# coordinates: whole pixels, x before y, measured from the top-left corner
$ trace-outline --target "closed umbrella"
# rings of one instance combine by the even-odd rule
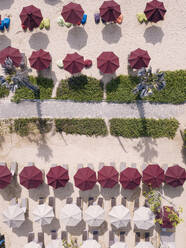
[[[46,248],[64,248],[62,244],[62,240],[60,239],[53,239],[55,240],[51,240],[46,246]]]
[[[112,52],[103,52],[97,59],[97,66],[99,70],[103,73],[107,74],[111,74],[115,72],[119,67],[119,60],[118,56],[117,56]]]
[[[32,54],[29,59],[30,65],[33,68],[39,71],[49,68],[50,65],[52,60],[51,57],[50,53],[45,51],[41,49],[37,51],[33,51]]]
[[[12,175],[10,171],[7,166],[0,166],[0,189],[3,189],[11,183]]]
[[[111,248],[128,248],[127,244],[124,242],[118,242],[120,241],[116,242],[112,245],[111,244]]]
[[[123,188],[126,189],[131,189],[131,190],[136,188],[136,187],[140,185],[142,175],[141,177],[141,175],[137,169],[135,168],[131,168],[129,167],[127,168],[120,173],[120,183],[121,183]]]
[[[113,188],[118,182],[118,178],[119,174],[116,169],[112,166],[103,166],[98,172],[98,181],[103,188]]]
[[[36,188],[43,183],[42,171],[37,168],[38,167],[32,166],[27,166],[26,168],[25,166],[19,175],[20,180],[20,184],[27,188],[28,189]]]
[[[117,205],[119,206],[114,206],[110,212],[109,211],[109,216],[111,224],[115,226],[115,227],[119,229],[119,228],[126,227],[129,223],[131,218],[130,215],[129,209],[121,205]]]
[[[186,179],[186,173],[185,169],[179,166],[179,165],[175,165],[171,167],[168,167],[168,168],[165,174],[165,182],[173,187],[175,187],[183,185]]]
[[[62,12],[61,14],[65,21],[73,24],[80,24],[82,20],[84,12],[84,11],[81,6],[80,4],[74,3],[72,3],[72,2],[68,4],[63,7]]]
[[[144,67],[148,67],[149,63],[151,59],[147,51],[139,48],[131,52],[128,61],[129,59],[130,66],[134,69],[140,69]]]
[[[120,6],[119,4],[112,0],[110,1],[104,1],[100,8],[100,15],[102,19],[106,22],[111,22],[116,21],[119,16],[121,15],[121,11]]]
[[[3,216],[3,220],[4,218],[3,222],[7,224],[9,227],[14,228],[18,228],[24,223],[25,219],[25,217],[24,210],[21,208],[16,204],[17,205],[8,206],[2,214]]]
[[[85,241],[84,241],[82,245],[79,247],[84,248],[101,248],[101,246],[96,240],[90,239]]]
[[[41,12],[42,11],[33,5],[29,5],[31,6],[24,7],[21,12],[20,15],[20,17],[22,24],[25,28],[29,28],[29,30],[33,30],[33,28],[35,28],[39,27],[40,24],[43,19],[43,17],[41,13]]]
[[[76,53],[71,54],[67,54],[63,61],[64,69],[72,74],[78,73],[81,72],[85,65],[84,61],[84,57],[75,52]]]
[[[134,223],[138,229],[147,230],[154,226],[154,216],[153,212],[149,209],[151,208],[143,207],[138,208],[135,212],[134,210],[134,215],[133,219]]]
[[[14,48],[10,46],[7,47],[0,51],[0,63],[3,64],[4,64],[6,59],[9,58],[12,60],[14,66],[18,67],[20,65],[22,58],[22,56],[19,50],[19,49]]]
[[[24,248],[41,248],[40,244],[34,241],[32,241],[24,245]]]
[[[82,213],[80,208],[75,204],[66,204],[61,210],[61,219],[63,223],[67,226],[76,226],[82,219]]]
[[[74,176],[75,186],[79,188],[80,190],[84,190],[83,191],[92,189],[95,185],[97,180],[96,178],[96,174],[95,171],[88,167],[84,167],[86,168],[82,168],[78,169],[78,170]]]
[[[69,181],[69,177],[68,170],[64,168],[61,166],[57,166],[50,168],[50,169],[46,176],[48,181],[48,185],[49,185],[56,189],[61,187],[65,187],[66,183]]]
[[[42,225],[50,224],[52,221],[54,217],[54,212],[52,207],[45,204],[40,204],[42,205],[36,205],[38,206],[34,209],[33,213],[34,219],[35,222],[39,222]]]
[[[85,210],[85,214],[84,218],[86,222],[89,226],[97,227],[101,225],[104,221],[104,217],[105,213],[103,208],[102,208],[98,205],[91,205],[93,206],[90,206]]]
[[[150,164],[152,165],[148,165],[143,171],[143,177],[142,179],[144,184],[145,184],[152,187],[152,188],[156,188],[161,186],[161,185],[164,181],[165,177],[164,176],[164,170],[157,164]]]
[[[144,242],[142,241],[138,243],[135,247],[136,248],[154,248],[154,247],[151,242]]]
[[[157,1],[158,0],[154,0],[152,1],[147,3],[144,12],[146,16],[148,21],[157,23],[159,21],[164,19],[164,16],[166,12],[166,10],[164,6],[163,2]]]

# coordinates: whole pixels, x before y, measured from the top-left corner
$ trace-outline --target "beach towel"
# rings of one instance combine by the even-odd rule
[[[4,25],[6,28],[7,30],[9,28],[10,22],[10,18],[6,17],[5,19],[4,17]]]
[[[81,24],[83,24],[83,26],[86,22],[87,18],[87,14],[84,14],[82,19]]]
[[[4,31],[4,20],[1,20],[0,30],[3,31]]]
[[[95,22],[96,24],[100,23],[100,14],[99,13],[95,13],[94,16]]]
[[[59,68],[63,68],[63,63],[62,59],[61,59],[57,61],[57,65]]]
[[[50,19],[48,18],[44,18],[43,21],[45,29],[49,29],[50,27]]]

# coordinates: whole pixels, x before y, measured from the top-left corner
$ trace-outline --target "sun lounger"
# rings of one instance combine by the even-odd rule
[[[104,167],[104,163],[102,162],[100,162],[99,165],[99,170],[103,168]]]
[[[81,23],[83,26],[86,22],[87,18],[87,14],[84,14],[82,19]]]
[[[95,13],[94,16],[95,23],[98,24],[100,23],[100,14],[99,13]]]
[[[8,203],[12,206],[17,204],[17,199],[15,198],[14,198]]]
[[[5,20],[1,20],[0,29],[2,31],[4,31],[4,26],[5,28],[4,21]]]
[[[40,246],[42,248],[44,245],[44,233],[43,232],[39,232],[38,234],[38,238],[37,242]]]
[[[21,208],[23,209],[24,213],[26,213],[28,208],[28,199],[27,198],[23,198],[21,201]]]
[[[81,197],[77,197],[76,204],[81,210],[82,208],[82,201]]]
[[[45,204],[44,203],[44,198],[43,197],[39,197],[39,205]]]
[[[57,166],[57,164],[51,164],[51,168],[53,168]]]
[[[165,173],[168,168],[168,164],[164,164],[162,165],[162,169],[164,169]]]
[[[83,168],[83,164],[78,164],[77,166],[77,170],[81,168]]]
[[[114,167],[114,169],[116,165],[115,162],[110,162],[110,166]]]
[[[33,241],[35,236],[34,232],[29,232],[28,234],[28,238],[27,239],[28,243]]]
[[[137,168],[136,163],[132,163],[131,166],[132,168],[136,168],[136,166]]]
[[[147,165],[146,164],[142,164],[142,172],[146,167]]]
[[[171,242],[175,242],[175,232],[161,231],[160,234],[160,239],[161,243],[166,244]]]
[[[93,170],[94,170],[94,168],[93,164],[89,163],[88,162],[87,167],[88,167]]]
[[[11,162],[10,165],[10,170],[13,177],[17,172],[17,166],[18,168],[17,162]]]
[[[52,207],[55,214],[55,197],[51,196],[49,198],[48,205]]]
[[[29,162],[28,161],[27,166],[34,166],[35,165],[34,162]]]
[[[145,241],[148,242],[150,241],[150,233],[149,232],[145,232]]]
[[[99,197],[98,200],[98,205],[103,208],[103,197]]]
[[[61,240],[68,240],[68,233],[66,231],[62,231],[61,234]]]
[[[68,197],[66,200],[66,204],[72,204],[73,202],[73,198],[72,197]]]
[[[111,247],[114,243],[114,232],[113,231],[109,231],[109,247]]]
[[[99,233],[96,229],[96,231],[93,231],[93,240],[94,240],[98,241],[99,237]]]
[[[134,205],[134,211],[139,208],[139,198],[137,198],[136,200],[135,198]]]
[[[136,232],[135,235],[135,244],[137,245],[140,241],[140,232]]]
[[[126,198],[124,197],[122,197],[121,202],[122,205],[126,207]]]
[[[89,197],[88,200],[88,206],[93,205],[94,199],[93,197]]]
[[[68,166],[68,164],[63,164],[62,167],[67,170],[69,169]]]
[[[7,163],[5,162],[0,162],[0,166],[7,166]]]
[[[126,170],[126,163],[125,162],[121,162],[120,165],[120,172],[122,172],[125,168]]]
[[[126,232],[122,231],[120,233],[120,242],[125,242],[125,233]]]
[[[53,240],[57,239],[57,231],[55,230],[51,230],[51,239]]]
[[[116,198],[114,197],[112,197],[111,202],[111,207],[112,209],[115,205],[116,207]]]
[[[88,239],[88,232],[85,230],[84,229],[82,236],[82,240],[85,241]]]
[[[4,25],[6,28],[7,30],[9,28],[10,24],[10,18],[6,17],[5,19],[4,17]]]

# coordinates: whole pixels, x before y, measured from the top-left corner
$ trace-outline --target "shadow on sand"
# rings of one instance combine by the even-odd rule
[[[49,41],[48,37],[45,33],[40,32],[32,34],[29,40],[30,47],[33,49],[37,50],[42,49],[46,49],[49,43]]]
[[[13,3],[15,1],[13,0],[1,0],[0,4],[0,8],[1,10],[5,9],[9,9]]]
[[[7,47],[7,46],[11,46],[11,40],[4,35],[0,35],[0,50],[1,50]]]
[[[154,45],[157,43],[161,43],[162,39],[163,39],[164,33],[160,27],[152,26],[153,27],[149,27],[145,30],[144,35],[145,41],[148,43],[150,43]]]
[[[69,30],[67,38],[67,40],[69,44],[72,49],[80,50],[81,49],[85,46],[86,46],[88,37],[88,34],[87,33],[83,27],[73,27],[73,28]]]
[[[54,189],[54,193],[55,197],[59,198],[61,200],[67,199],[66,198],[71,196],[74,191],[73,184],[70,182],[68,182],[65,187],[61,187],[57,189]]]
[[[105,26],[102,31],[103,40],[110,44],[117,43],[120,39],[122,35],[121,31],[121,27],[116,24],[112,23],[106,25]]]

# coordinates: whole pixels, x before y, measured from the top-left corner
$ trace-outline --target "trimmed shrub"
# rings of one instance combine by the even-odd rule
[[[9,95],[9,89],[8,89],[4,86],[0,86],[0,98],[1,98],[5,97]]]

